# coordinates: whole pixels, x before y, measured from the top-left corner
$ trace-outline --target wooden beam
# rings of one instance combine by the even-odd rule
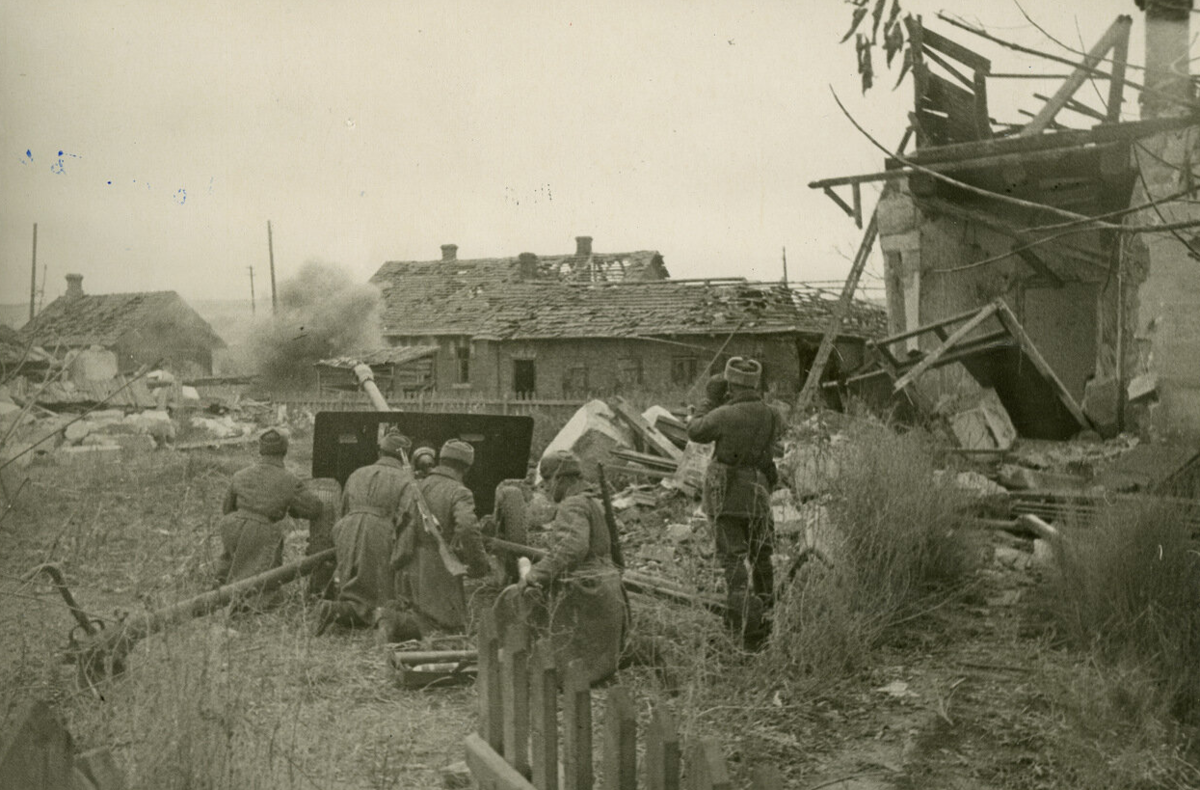
[[[893,391],[898,392],[906,387],[927,370],[948,350],[956,343],[975,329],[999,310],[1002,302],[996,300],[979,310],[975,316],[956,330],[932,352],[895,382]]]
[[[1065,282],[1031,249],[1023,249],[1020,244],[1014,246],[1013,251],[1021,260],[1038,274],[1047,279],[1054,288],[1062,288]]]
[[[827,197],[834,201],[849,217],[855,217],[854,210],[844,199],[831,189],[831,186],[824,186],[823,189]],[[844,182],[857,185],[857,181]]]
[[[549,640],[540,640],[535,647],[530,664],[531,739],[532,749],[532,782],[541,790],[558,790],[558,730],[557,713],[558,681],[553,650]]]
[[[563,735],[564,790],[593,790],[592,740],[592,719],[590,689],[584,663],[580,658],[568,664],[563,684]]]
[[[1066,101],[1064,108],[1103,122],[1106,121],[1107,116],[1101,112],[1072,98]],[[1050,101],[1051,97],[1035,92],[1033,96],[1044,101]]]
[[[666,706],[660,703],[653,708],[649,725],[647,729],[647,737],[645,761],[647,786],[648,790],[680,790],[681,766],[680,743],[674,720]]]
[[[637,751],[636,732],[637,720],[636,709],[628,691],[618,686],[609,691],[606,703],[605,720],[605,738],[603,756],[605,790],[637,790]]]
[[[479,785],[487,790],[539,790],[505,761],[503,757],[476,733],[470,733],[465,740],[466,761],[469,769]]]
[[[688,751],[687,768],[688,786],[689,790],[733,790],[727,767],[718,742],[712,739],[702,739],[692,742]]]
[[[1116,19],[1105,34],[1089,51],[1081,63],[1033,119],[1018,135],[1026,137],[1042,134],[1068,100],[1088,78],[1107,52],[1112,49],[1123,37],[1127,42],[1132,21],[1129,15],[1122,15]]]
[[[480,707],[479,736],[495,750],[503,749],[503,704],[501,694],[501,676],[499,658],[499,639],[495,614],[488,608],[481,618],[478,640],[479,656],[479,669],[476,684]]]
[[[968,88],[974,88],[974,80],[968,78],[935,51],[927,47],[922,54],[932,60],[939,65]]]
[[[1059,399],[1076,420],[1082,429],[1091,429],[1092,425],[1053,370],[1044,359],[1016,317],[1004,302],[998,299],[994,304],[998,307],[997,311],[999,320],[1018,341],[1027,355],[1041,374],[1052,383],[1058,393]]]
[[[1129,40],[1129,31],[1127,27],[1124,35],[1119,37],[1113,46],[1112,65],[1107,107],[1107,123],[1119,123],[1125,83]]]
[[[977,72],[989,75],[991,66],[990,60],[955,42],[935,32],[922,28],[922,43],[925,47],[937,50],[957,60]]]
[[[501,664],[501,683],[503,706],[503,751],[506,761],[519,773],[526,777],[530,773],[529,750],[529,719],[530,715],[529,682],[527,661],[528,653],[528,634],[524,623],[515,622],[509,624],[505,632],[503,657]]]

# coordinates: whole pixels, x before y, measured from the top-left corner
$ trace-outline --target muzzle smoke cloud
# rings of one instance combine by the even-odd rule
[[[380,330],[382,296],[375,286],[355,280],[349,272],[340,266],[314,261],[306,262],[297,275],[283,282],[279,291],[279,312],[254,342],[259,374],[266,383],[278,386],[307,386],[315,381],[314,362],[323,359],[384,346]]]

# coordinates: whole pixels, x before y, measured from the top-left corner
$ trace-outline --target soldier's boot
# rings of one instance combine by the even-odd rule
[[[317,616],[314,631],[314,636],[322,636],[330,626],[339,622],[346,623],[354,617],[353,607],[347,602],[341,601],[319,600],[316,609]]]

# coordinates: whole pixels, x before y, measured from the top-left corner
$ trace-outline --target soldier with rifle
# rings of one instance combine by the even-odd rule
[[[467,613],[462,577],[464,573],[476,578],[486,575],[489,567],[483,547],[473,494],[462,482],[474,462],[474,448],[466,442],[452,438],[442,446],[438,463],[425,478],[418,481],[419,501],[426,509],[421,522],[414,522],[400,535],[393,557],[399,576],[399,595],[412,609],[424,630],[437,629],[453,632],[465,630]]]
[[[628,614],[619,568],[614,560],[615,535],[595,490],[583,477],[579,458],[567,451],[544,456],[539,469],[548,497],[559,506],[550,529],[550,547],[545,557],[536,562],[518,584],[506,589],[497,605],[514,607],[531,591],[540,591],[540,602],[528,616],[534,628],[548,635],[558,666],[565,667],[572,660],[581,659],[592,684],[616,672],[624,643]]]

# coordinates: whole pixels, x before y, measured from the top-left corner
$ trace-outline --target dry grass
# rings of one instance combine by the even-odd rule
[[[828,503],[830,519],[837,533],[831,564],[809,562],[786,591],[776,610],[774,631],[769,652],[769,666],[784,667],[794,680],[830,684],[869,666],[872,651],[895,627],[945,603],[969,577],[976,565],[973,547],[961,530],[964,496],[945,478],[935,477],[931,439],[918,431],[899,435],[879,423],[861,422],[850,428],[850,440],[840,447]]]
[[[223,613],[175,626],[136,645],[125,677],[105,687],[103,702],[75,689],[73,668],[54,661],[73,622],[61,600],[41,582],[22,582],[21,575],[41,561],[60,563],[82,606],[110,618],[113,608],[157,607],[203,591],[211,586],[211,560],[219,545],[214,526],[229,474],[250,460],[243,451],[183,455],[166,452],[124,458],[122,463],[30,466],[31,481],[0,536],[0,637],[7,649],[0,654],[0,730],[20,703],[33,698],[56,701],[80,747],[111,746],[133,788],[280,788],[349,787],[394,788],[437,785],[437,770],[461,757],[461,737],[474,723],[470,688],[423,694],[395,687],[369,634],[343,632],[314,640],[299,588],[291,584],[284,607],[268,615],[228,620]],[[288,541],[292,557],[300,552],[301,539]]]

